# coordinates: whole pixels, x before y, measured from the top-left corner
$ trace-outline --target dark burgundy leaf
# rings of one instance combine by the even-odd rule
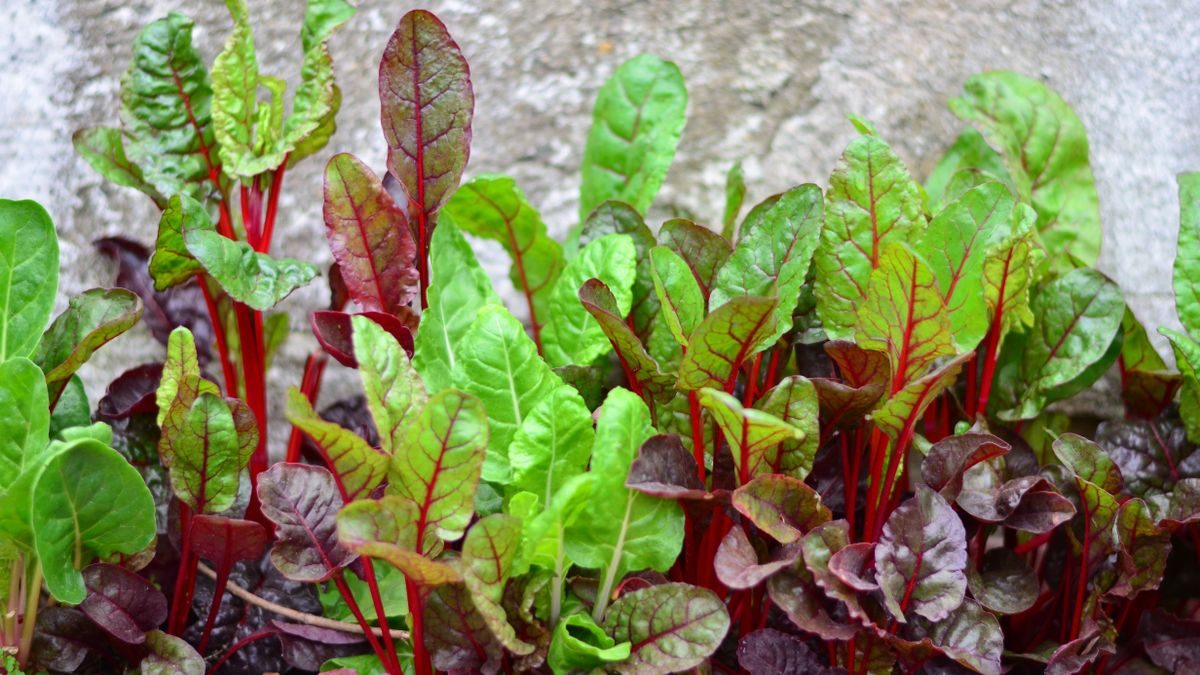
[[[669,499],[712,499],[711,495],[699,480],[695,458],[686,449],[677,435],[660,434],[647,439],[640,448],[637,456],[631,465],[625,486],[653,496]]]
[[[944,619],[962,603],[966,588],[965,568],[967,559],[965,530],[953,508],[937,493],[925,488],[918,488],[917,495],[900,505],[887,520],[875,551],[876,570],[888,609],[898,621],[916,613],[934,622]]]
[[[1077,510],[1071,500],[1059,493],[1056,487],[1046,479],[1038,476],[1027,476],[1011,480],[997,487],[991,480],[983,484],[972,482],[971,474],[990,466],[982,463],[967,473],[968,484],[957,498],[957,504],[970,515],[986,523],[1001,523],[1007,527],[1037,534],[1047,532],[1070,520]]]
[[[993,435],[984,433],[967,433],[945,438],[932,445],[921,464],[921,470],[925,483],[948,500],[955,500],[962,488],[963,473],[981,462],[1004,455],[1011,449],[1009,445]]]
[[[161,378],[163,367],[163,363],[151,363],[141,365],[125,371],[108,385],[105,395],[97,404],[96,416],[103,420],[116,420],[143,413],[151,413],[157,410],[155,395]]]
[[[700,287],[703,295],[707,299],[720,268],[732,252],[731,244],[718,234],[689,220],[679,219],[672,219],[663,224],[659,233],[659,243],[675,252],[687,263]]]
[[[366,644],[365,638],[361,635],[304,624],[287,623],[279,620],[272,620],[270,626],[277,630],[284,660],[295,668],[310,671],[317,671],[326,660],[341,656],[347,656],[363,652]]]
[[[271,560],[284,576],[296,581],[311,582],[325,581],[341,568],[353,562],[357,556],[342,546],[337,537],[336,517],[343,505],[333,477],[326,469],[309,465],[289,463],[279,463],[260,475],[257,490],[263,512],[276,526],[276,540],[271,550]]]
[[[984,608],[1002,614],[1018,614],[1029,609],[1037,599],[1039,588],[1039,581],[1035,573],[1022,558],[1006,548],[995,548],[986,552],[981,569],[977,570],[973,565],[968,565],[967,572],[968,585],[972,595]]]
[[[825,344],[825,351],[841,375],[841,380],[830,378],[812,378],[813,383],[818,395],[823,423],[830,426],[844,426],[854,424],[870,411],[885,393],[890,377],[890,369],[886,355],[882,352],[863,350],[853,343],[845,341],[831,341]]]
[[[32,648],[33,663],[37,668],[62,672],[75,672],[91,652],[104,648],[105,638],[92,621],[79,609],[63,607],[47,607],[38,612]]]
[[[493,675],[499,671],[504,650],[489,629],[484,619],[476,610],[469,593],[463,584],[445,584],[434,588],[426,601],[425,611],[426,633],[425,644],[437,669],[451,673],[482,673],[486,675]]]
[[[741,526],[733,526],[726,535],[719,546],[713,563],[718,579],[728,587],[736,589],[746,589],[755,587],[780,570],[790,567],[800,558],[802,552],[798,545],[785,546],[767,562],[759,564],[759,555],[745,533]]]
[[[167,602],[165,597],[158,589],[138,575],[123,568],[99,562],[86,568],[83,574],[87,595],[78,608],[98,626],[117,639],[128,644],[142,644],[146,638],[146,632],[155,629],[167,619]]]
[[[828,570],[843,583],[857,591],[868,592],[876,590],[879,586],[874,579],[875,575],[873,570],[875,551],[875,544],[868,542],[851,544],[833,553],[828,562]]]
[[[737,649],[739,665],[751,675],[776,675],[784,673],[807,673],[815,675],[824,675],[835,671],[823,664],[813,651],[798,637],[770,628],[764,628],[748,634],[740,640]]]
[[[1112,640],[1105,631],[1092,624],[1089,630],[1084,630],[1081,636],[1062,645],[1053,652],[1048,661],[1045,670],[1046,675],[1071,675],[1082,672],[1090,664],[1103,654],[1112,654],[1115,650]]]
[[[828,606],[832,604],[816,584],[811,574],[802,565],[773,575],[767,585],[769,597],[787,616],[797,627],[827,640],[846,640],[857,634],[857,627],[835,620]]]
[[[351,368],[359,367],[353,353],[351,320],[353,316],[365,316],[383,328],[396,339],[410,357],[413,353],[413,333],[397,316],[383,312],[371,311],[356,314],[327,310],[313,311],[310,318],[312,331],[324,350],[341,364]]]
[[[328,309],[332,311],[343,311],[350,300],[350,293],[338,263],[335,261],[331,263],[328,274],[328,284],[330,291],[330,301]]]
[[[257,522],[206,514],[198,514],[192,518],[191,541],[191,550],[197,555],[218,565],[229,564],[243,560],[258,560],[271,542],[270,534],[264,526]]]
[[[193,333],[197,345],[215,345],[213,333],[202,291],[195,280],[190,281],[163,292],[156,291],[148,270],[150,252],[140,244],[117,236],[96,240],[94,245],[98,251],[116,262],[118,267],[114,285],[131,291],[140,297],[144,305],[143,319],[156,339],[165,346],[172,330],[180,325],[186,327]],[[201,349],[198,357],[205,362],[210,356],[209,351]]]
[[[1119,468],[1129,492],[1141,498],[1169,492],[1181,479],[1200,478],[1200,453],[1196,453],[1196,446],[1188,441],[1186,429],[1177,419],[1161,418],[1153,421],[1108,421],[1100,424],[1096,433],[1096,442]]]
[[[1144,645],[1146,652],[1156,665],[1175,673],[1200,672],[1200,621],[1181,619],[1171,615],[1161,609],[1154,609],[1142,615],[1138,636]]]

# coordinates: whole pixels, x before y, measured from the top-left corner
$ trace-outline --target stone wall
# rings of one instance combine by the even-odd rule
[[[743,159],[751,202],[800,182],[824,184],[840,151],[855,133],[844,117],[851,112],[869,117],[922,178],[962,126],[944,107],[970,74],[989,68],[1012,69],[1042,78],[1073,105],[1089,131],[1106,235],[1100,268],[1120,283],[1139,316],[1150,326],[1175,322],[1169,273],[1178,221],[1174,174],[1200,165],[1200,1],[1014,0],[754,0],[434,0],[427,5],[447,23],[471,64],[477,100],[470,175],[498,170],[513,174],[556,234],[566,231],[576,213],[577,173],[595,91],[622,60],[647,50],[679,63],[691,95],[688,127],[659,202],[661,215],[678,206],[711,221],[720,214],[724,172],[735,159]],[[154,209],[140,194],[104,183],[71,151],[70,134],[79,127],[116,123],[118,81],[128,62],[131,42],[143,24],[175,8],[196,18],[196,41],[210,58],[222,44],[231,24],[220,0],[8,0],[0,10],[0,150],[0,195],[40,199],[56,220],[62,241],[64,294],[111,282],[112,268],[89,247],[94,238],[119,234],[150,242],[157,224]],[[275,252],[327,264],[330,258],[322,236],[320,192],[323,163],[335,151],[352,151],[377,168],[383,166],[384,146],[378,120],[376,68],[383,45],[408,3],[362,0],[358,14],[330,43],[345,96],[337,134],[326,151],[287,175]],[[302,0],[250,0],[262,70],[297,81]],[[307,310],[325,303],[324,285],[316,284],[284,302],[295,333],[271,373],[274,399],[298,377],[301,360],[314,343],[307,335]],[[94,397],[119,370],[156,357],[160,352],[144,331],[102,354],[84,371]],[[481,255],[503,292],[511,293],[500,250],[482,246]],[[334,389],[348,389],[346,377],[334,377]]]

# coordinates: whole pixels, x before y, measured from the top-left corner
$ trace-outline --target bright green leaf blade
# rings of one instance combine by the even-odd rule
[[[136,324],[142,314],[142,303],[139,297],[128,290],[118,289],[91,289],[71,299],[66,310],[54,320],[44,335],[32,358],[45,373],[51,401],[57,401],[72,375],[88,360],[95,351]]]
[[[415,338],[414,367],[432,390],[439,391],[450,386],[459,355],[460,345],[478,312],[485,306],[502,304],[487,275],[479,265],[469,243],[462,235],[455,220],[443,209],[431,239],[430,266],[431,283],[427,293],[428,306],[422,314],[420,324]]]
[[[710,388],[704,388],[699,391],[699,403],[710,413],[729,441],[735,467],[741,484],[747,483],[752,477],[766,473],[777,473],[774,466],[777,462],[779,445],[788,440],[804,441],[804,432],[771,414],[751,408],[744,408],[736,398],[722,391]]]
[[[567,265],[549,297],[549,313],[542,331],[543,352],[548,363],[555,367],[573,364],[588,365],[610,350],[610,342],[601,327],[579,301],[579,289],[590,279],[596,278],[605,283],[615,298],[619,316],[627,315],[632,305],[632,287],[636,274],[636,250],[629,236],[613,234],[602,237],[586,245]]]
[[[703,297],[707,299],[715,283],[717,274],[733,251],[730,242],[708,229],[691,221],[677,218],[665,222],[659,232],[659,242],[682,258],[688,266],[701,290]]]
[[[291,150],[302,144],[308,144],[303,151],[311,155],[314,135],[318,149],[329,139],[324,127],[332,125],[333,117],[340,106],[340,93],[335,85],[332,59],[325,44],[334,31],[354,15],[355,8],[343,0],[309,0],[301,32],[301,43],[304,54],[301,70],[301,81],[293,101],[292,114],[284,124],[282,150]]]
[[[256,251],[246,242],[228,239],[213,231],[192,230],[184,232],[187,249],[229,296],[259,311],[270,309],[297,289],[307,284],[319,274],[317,269],[313,264],[285,258],[278,259]]]
[[[121,130],[109,127],[96,127],[77,130],[72,138],[75,151],[95,170],[104,178],[115,184],[136,189],[147,195],[160,208],[165,208],[167,201],[155,188],[146,181],[140,168],[126,156]]]
[[[906,383],[903,388],[891,395],[884,404],[871,413],[871,421],[893,439],[897,439],[909,427],[915,428],[916,421],[921,418],[928,407],[940,394],[953,385],[965,362],[974,356],[974,352],[968,352],[952,358],[918,379]]]
[[[959,136],[938,162],[923,185],[929,201],[928,207],[930,213],[936,214],[961,194],[956,188],[969,181],[978,184],[992,180],[997,180],[1008,185],[1011,181],[1003,160],[998,153],[989,146],[981,134],[973,128],[966,128]]]
[[[992,321],[1001,321],[1001,335],[1014,328],[1023,328],[1033,324],[1034,318],[1030,309],[1030,293],[1039,278],[1039,269],[1046,253],[1040,248],[1035,228],[1036,214],[1030,206],[1019,204],[1015,207],[1010,225],[996,243],[989,248],[983,263],[983,281],[985,301]]]
[[[178,327],[173,330],[168,339],[167,350],[163,371],[159,386],[156,391],[157,425],[162,426],[172,407],[172,402],[182,394],[186,396],[185,409],[190,409],[192,400],[201,393],[219,394],[219,390],[209,382],[202,380],[197,351],[192,333],[185,327]],[[188,391],[189,381],[198,386],[198,390]]]
[[[165,17],[149,24],[134,41],[132,61],[121,82],[121,117],[127,137],[125,147],[128,158],[140,167],[147,182],[163,195],[185,193],[201,201],[213,190],[209,180],[215,180],[220,166],[211,115],[212,91],[202,55],[192,44],[192,20],[174,11]]]
[[[38,203],[29,200],[15,201],[0,199],[0,361],[16,356],[29,356],[37,346],[53,308],[59,280],[59,247],[54,225],[46,211]]]
[[[564,483],[585,471],[590,458],[594,437],[591,413],[575,389],[566,384],[554,389],[538,403],[524,420],[514,436],[508,452],[509,461],[512,467],[514,489],[527,490],[540,498],[543,504],[549,504]]]
[[[997,232],[1011,220],[1014,203],[1007,187],[997,182],[989,182],[969,190],[948,205],[932,219],[915,250],[929,265],[945,298],[953,340],[958,351],[968,351],[975,348],[987,332],[988,322],[983,287],[983,271],[987,247]]]
[[[1200,335],[1200,172],[1179,174],[1178,181],[1180,212],[1180,221],[1173,279],[1176,306],[1180,321],[1188,333],[1194,336]]]
[[[658,299],[654,292],[653,280],[651,275],[649,253],[656,244],[655,237],[642,216],[631,206],[622,202],[608,201],[593,210],[583,225],[579,240],[579,245],[586,245],[608,234],[627,234],[635,246],[637,263],[636,274],[631,288],[632,298],[629,314],[630,327],[640,339],[646,340],[651,336],[659,311]]]
[[[71,444],[46,464],[35,484],[32,502],[32,519],[38,557],[42,565],[47,589],[60,602],[75,604],[81,603],[86,595],[81,570],[95,558],[105,558],[114,553],[135,554],[146,548],[154,538],[156,530],[154,501],[140,474],[116,451],[94,440],[83,440]]]
[[[725,203],[722,220],[722,237],[729,241],[733,241],[734,239],[736,221],[742,207],[746,191],[746,186],[740,159],[732,165],[726,176],[725,195]]]
[[[790,424],[803,434],[803,438],[786,440],[774,451],[767,454],[766,459],[773,472],[804,480],[811,470],[820,444],[819,418],[820,408],[816,388],[810,380],[797,374],[785,378],[755,403],[756,408]]]
[[[154,281],[156,290],[163,291],[186,281],[204,270],[188,250],[184,240],[184,232],[194,230],[215,231],[215,226],[203,205],[184,193],[172,195],[160,219],[154,251],[149,262],[149,272]]]
[[[864,298],[872,271],[880,265],[884,248],[890,243],[911,241],[919,236],[924,226],[922,191],[902,162],[885,142],[877,136],[865,135],[851,141],[830,178],[830,186],[826,195],[821,240],[813,259],[816,281],[815,292],[818,313],[831,340],[853,338],[857,320],[857,308]]]
[[[957,353],[951,339],[949,318],[944,297],[928,264],[904,245],[891,245],[883,250],[878,268],[872,272],[865,297],[858,308],[857,323],[857,343],[862,349],[887,352],[891,367],[893,392],[924,375],[936,359]]]
[[[629,658],[631,645],[627,641],[617,644],[587,613],[577,613],[563,618],[554,629],[547,657],[547,663],[556,675],[577,672],[589,672],[595,669],[603,669],[606,665],[624,662]]]
[[[351,318],[352,338],[367,405],[380,436],[382,449],[385,453],[395,456],[405,441],[405,428],[416,418],[428,399],[424,384],[412,365],[406,353],[395,338],[377,323],[365,316],[356,315]]]
[[[240,474],[250,456],[240,454],[237,433],[232,412],[226,402],[214,395],[205,393],[197,397],[192,404],[184,424],[172,444],[174,451],[170,468],[171,485],[176,495],[196,513],[220,513],[232,507],[237,497]]]
[[[713,591],[680,583],[668,583],[628,593],[615,602],[604,619],[603,626],[615,642],[633,644],[629,660],[611,667],[617,672],[656,675],[689,670],[704,662],[719,647],[729,628],[730,620],[723,601]]]
[[[1054,440],[1052,447],[1054,454],[1062,464],[1075,475],[1097,485],[1108,493],[1115,494],[1120,492],[1124,483],[1120,469],[1103,449],[1095,443],[1074,433],[1067,433],[1060,436]]]
[[[254,145],[259,75],[254,39],[245,0],[225,0],[234,21],[233,30],[220,53],[212,63],[212,119],[215,136],[220,148],[219,152],[224,172],[235,179],[248,179],[261,172],[254,161],[257,156]]]
[[[750,226],[744,226],[737,246],[718,272],[709,300],[710,307],[719,308],[731,298],[739,296],[778,296],[779,302],[775,310],[777,327],[769,342],[773,342],[792,327],[791,317],[820,237],[823,217],[823,196],[817,185],[807,184],[792,189],[785,193],[761,215],[761,220]]]
[[[547,235],[546,226],[537,210],[531,206],[513,178],[504,175],[488,174],[473,179],[462,185],[444,206],[443,211],[463,230],[475,236],[499,242],[508,253],[512,261],[510,276],[515,288],[524,294],[530,309],[531,322],[538,328],[547,323],[551,312],[549,305],[551,294],[564,266],[562,247]]]
[[[662,316],[671,334],[681,346],[687,346],[689,337],[704,317],[705,300],[699,285],[687,264],[678,254],[664,246],[657,246],[650,250],[651,272],[656,294],[659,300]]]
[[[649,54],[642,54],[624,63],[599,90],[593,111],[593,120],[584,151],[579,218],[582,223],[594,209],[604,201],[615,200],[626,202],[644,214],[654,200],[671,163],[686,120],[687,92],[683,77],[676,65]]]
[[[419,534],[433,530],[442,540],[453,541],[461,537],[472,517],[476,492],[488,443],[488,418],[480,400],[473,396],[450,388],[432,396],[416,418],[406,425],[402,443],[396,448],[389,471],[388,491],[411,500],[420,508]]]
[[[741,296],[732,299],[713,312],[707,314],[690,336],[687,351],[680,365],[678,388],[691,391],[707,387],[724,388],[746,359],[769,345],[768,339],[775,333],[777,299],[752,296]]]
[[[490,305],[481,309],[461,342],[454,378],[455,385],[479,398],[487,411],[490,433],[482,477],[487,481],[506,484],[512,481],[512,471],[508,457],[509,446],[524,420],[549,393],[562,384],[562,380],[538,357],[536,347],[521,324],[502,306]]]
[[[1059,267],[1072,268],[1071,257],[1092,266],[1099,255],[1101,235],[1098,201],[1094,178],[1089,164],[1086,131],[1070,106],[1055,92],[1038,80],[1009,71],[989,71],[972,77],[964,84],[965,96],[950,101],[950,109],[960,117],[975,124],[1001,156],[1022,200],[1030,200],[1038,215],[1037,228],[1047,249],[1065,263]]]
[[[392,495],[376,500],[360,500],[342,508],[337,515],[337,540],[348,549],[364,556],[378,558],[387,562],[401,571],[405,577],[420,586],[428,587],[461,581],[461,575],[455,567],[445,562],[432,560],[427,554],[433,554],[427,540],[422,552],[417,550],[419,510],[410,500]]]
[[[41,465],[49,438],[50,418],[48,396],[44,377],[40,369],[28,359],[18,357],[0,363],[0,492],[6,491],[24,471]]]
[[[368,496],[386,477],[390,459],[388,455],[372,447],[362,438],[337,424],[320,418],[304,395],[293,387],[288,389],[287,410],[287,419],[309,437],[323,455],[345,493],[345,502],[351,502]]]

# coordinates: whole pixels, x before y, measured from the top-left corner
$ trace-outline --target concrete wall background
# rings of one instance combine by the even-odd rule
[[[684,207],[710,223],[720,216],[724,172],[735,159],[744,160],[750,203],[800,182],[825,183],[835,160],[854,132],[843,116],[850,111],[870,118],[922,178],[962,126],[944,107],[969,75],[986,68],[1009,68],[1045,79],[1073,105],[1089,131],[1106,237],[1100,267],[1120,283],[1139,316],[1150,326],[1175,323],[1170,276],[1178,218],[1174,175],[1200,165],[1200,1],[1074,0],[860,0],[432,0],[425,5],[444,19],[471,64],[477,100],[470,174],[499,170],[513,174],[555,233],[564,233],[576,213],[577,173],[594,93],[619,62],[646,50],[678,62],[687,79],[691,98],[688,125],[659,205]],[[0,10],[0,195],[41,200],[56,220],[62,242],[64,295],[111,282],[112,269],[90,249],[92,239],[119,234],[152,242],[158,217],[148,199],[104,182],[71,151],[70,134],[79,127],[117,123],[119,78],[128,64],[131,42],[144,24],[176,8],[197,20],[196,42],[210,58],[219,50],[231,25],[222,2],[215,0],[8,0]],[[331,41],[338,77],[345,96],[338,132],[327,150],[287,175],[274,253],[328,264],[321,219],[321,174],[325,160],[335,151],[352,151],[377,169],[383,167],[384,145],[378,121],[377,63],[384,44],[409,2],[361,0],[358,13]],[[250,0],[262,71],[297,81],[302,0]],[[313,344],[307,330],[307,310],[325,304],[325,285],[316,283],[284,302],[295,331],[271,374],[275,401],[299,377],[300,361]],[[145,331],[102,353],[84,372],[94,398],[117,372],[161,353]],[[507,262],[497,249],[483,248],[481,256],[504,293]],[[349,390],[348,378],[334,376],[333,390]],[[278,426],[272,444],[283,442]]]

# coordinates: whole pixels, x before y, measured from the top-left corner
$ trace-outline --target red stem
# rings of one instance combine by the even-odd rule
[[[401,670],[396,650],[387,620],[387,615],[382,599],[377,578],[374,571],[372,561],[366,557],[362,557],[365,579],[370,591],[378,623],[382,631],[383,644],[386,654],[398,671]]]
[[[1085,512],[1083,545],[1081,555],[1080,573],[1077,581],[1076,600],[1070,638],[1074,639],[1078,638],[1084,605],[1088,576],[1088,563],[1090,540],[1090,515]]]
[[[976,413],[986,415],[992,382],[996,366],[997,354],[1002,330],[1004,307],[1004,300],[1009,268],[1014,250],[1010,250],[1006,258],[999,288],[998,302],[986,340],[987,344],[984,359],[984,369],[980,384],[980,393]]]
[[[327,355],[317,351],[309,355],[306,362],[300,390],[303,395],[307,398],[310,404],[315,406],[325,367],[327,363]],[[303,435],[294,425],[290,433],[286,456],[286,462],[291,463],[299,462]]]
[[[240,198],[239,202],[242,216],[243,227],[248,242],[257,250],[259,238],[259,225],[257,221],[253,216],[251,210],[250,190],[244,183],[240,187]]]
[[[218,307],[207,286],[206,279],[200,278],[196,280],[201,290],[206,304],[217,345],[224,378],[226,395],[237,396],[238,386],[236,370],[229,358],[229,352],[224,323],[221,319]]]
[[[352,594],[346,584],[340,569],[332,578],[348,607],[362,628],[368,642],[390,674],[399,675],[399,671],[392,664],[391,655],[384,651],[369,623],[366,620]]]
[[[261,237],[259,243],[258,252],[268,252],[272,240],[277,211],[278,201],[285,173],[287,168],[288,154],[284,154],[283,163],[273,172],[272,182],[269,191],[266,214],[264,219]]]
[[[696,391],[689,391],[688,396],[693,442],[693,451],[697,466],[698,477],[701,484],[705,484],[706,475],[705,464],[705,450],[701,412]]]
[[[224,558],[217,570],[214,589],[214,595],[197,650],[202,656],[205,652],[221,605],[223,596],[233,563],[231,555],[232,549],[232,544],[227,538]]]
[[[757,388],[762,356],[762,352],[756,355],[752,366],[749,372],[743,397],[743,406],[748,407],[752,406],[757,396]]]
[[[779,373],[779,365],[783,350],[777,344],[772,353],[768,367],[766,383],[765,388],[773,387],[779,383],[777,377]]]
[[[433,675],[432,663],[424,642],[424,631],[423,600],[419,586],[407,577],[405,581],[411,620],[411,637],[415,667],[417,675]]]
[[[1018,555],[1024,555],[1035,550],[1050,539],[1055,534],[1055,530],[1050,530],[1035,537],[1015,547],[1012,551]]]
[[[221,667],[238,651],[246,645],[261,639],[276,635],[276,630],[268,628],[251,634],[240,640],[227,650],[223,656],[210,667],[206,672],[210,674],[219,672]]]
[[[179,517],[181,538],[180,557],[173,593],[168,623],[168,634],[179,635],[181,631],[179,615],[184,605],[186,589],[188,561],[192,556],[190,549],[190,510],[183,502],[179,502]],[[186,617],[187,609],[183,609],[182,614]]]

